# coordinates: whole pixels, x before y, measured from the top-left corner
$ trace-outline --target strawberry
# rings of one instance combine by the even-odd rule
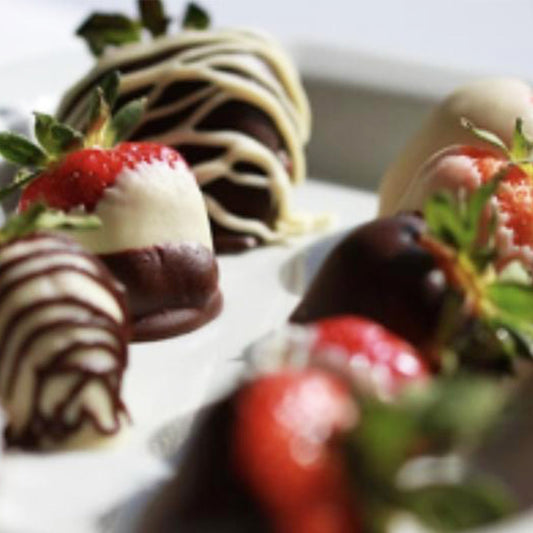
[[[111,107],[116,100],[119,81],[118,73],[114,72],[104,79],[93,95],[89,119],[85,134],[63,124],[46,114],[36,113],[35,132],[39,145],[34,144],[18,135],[5,132],[0,134],[0,153],[7,161],[23,166],[12,183],[0,191],[0,199],[23,187],[22,196],[19,203],[19,210],[23,211],[35,203],[45,202],[49,207],[66,211],[81,207],[88,211],[93,211],[106,188],[112,186],[120,172],[126,168],[133,168],[140,163],[165,162],[172,166],[183,161],[180,155],[170,148],[153,143],[142,143],[118,142],[126,137],[141,117],[144,109],[144,100],[137,100],[125,105],[112,118]]]
[[[503,406],[501,388],[495,383],[475,379],[448,381],[436,380],[398,397],[394,403],[359,394],[336,372],[324,367],[312,366],[288,367],[252,378],[209,409],[180,458],[180,467],[177,475],[156,498],[140,531],[256,531],[262,533],[355,533],[364,531],[389,532],[389,521],[397,512],[413,515],[431,530],[443,531],[462,530],[498,519],[512,509],[509,497],[484,479],[482,485],[474,479],[438,480],[439,464],[434,452],[445,453],[474,445]],[[410,462],[414,459],[414,484],[406,483]],[[434,457],[429,461],[415,461],[425,453]],[[398,482],[400,472],[404,482]]]
[[[89,212],[93,211],[104,192],[106,188],[113,185],[117,177],[125,167],[132,169],[140,163],[166,162],[170,166],[174,167],[177,162],[183,162],[180,154],[171,148],[156,143],[144,142],[123,142],[112,148],[105,149],[99,148],[84,148],[68,153],[61,159],[52,163],[49,167],[42,171],[23,191],[19,204],[19,210],[24,211],[31,205],[42,201],[52,208],[68,211],[78,207],[82,207]]]
[[[352,316],[342,316],[319,321],[311,326],[314,330],[316,337],[311,350],[314,357],[334,357],[341,360],[348,365],[357,382],[371,385],[376,392],[386,395],[396,395],[408,384],[425,381],[429,376],[428,366],[416,349],[411,345],[375,322],[362,317]]]
[[[493,145],[493,149],[486,149],[465,145],[450,147],[442,150],[429,159],[420,169],[416,178],[399,203],[399,210],[420,209],[427,198],[436,191],[449,189],[454,195],[470,194],[479,187],[498,176],[500,183],[492,202],[498,215],[497,228],[495,235],[498,255],[497,266],[501,269],[515,259],[520,260],[529,270],[533,270],[533,168],[530,162],[532,146],[531,142],[523,133],[521,119],[517,120],[512,146],[508,149],[502,141],[489,132],[477,129],[467,121],[463,121],[464,125],[485,141]]]
[[[355,384],[363,392],[386,398],[395,397],[408,384],[424,381],[429,378],[428,366],[421,354],[410,344],[377,323],[364,317],[345,315],[317,321],[304,326],[288,325],[271,335],[253,345],[250,349],[247,357],[254,375],[311,365],[333,369],[339,372]]]
[[[350,493],[347,476],[343,468],[340,450],[334,446],[336,436],[354,424],[357,414],[346,384],[334,376],[317,369],[309,369],[299,372],[290,370],[261,377],[241,390],[237,398],[237,411],[234,437],[236,460],[240,473],[262,504],[274,518],[275,530],[284,533],[307,531],[314,533],[345,533],[360,531],[356,510],[357,505]]]
[[[497,254],[491,205],[498,200],[499,186],[508,174],[500,174],[475,188],[469,195],[454,195],[438,192],[424,203],[423,217],[405,213],[372,221],[350,232],[330,254],[291,317],[293,323],[310,324],[325,318],[348,314],[369,317],[409,342],[422,354],[433,370],[451,372],[464,368],[477,371],[507,373],[513,370],[517,354],[529,360],[533,357],[533,287],[520,278],[500,277],[495,265]],[[500,165],[484,153],[479,166],[485,168]]]

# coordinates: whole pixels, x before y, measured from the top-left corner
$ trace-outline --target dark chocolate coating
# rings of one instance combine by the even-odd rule
[[[173,479],[164,485],[149,506],[138,533],[250,533],[267,533],[272,531],[267,518],[236,472],[231,444],[235,417],[235,393],[233,395],[209,408],[197,425],[180,461],[179,472]]]
[[[126,286],[133,323],[133,338],[138,341],[153,340],[179,335],[198,328],[218,315],[222,307],[222,298],[218,285],[218,265],[212,251],[201,245],[182,244],[177,246],[165,245],[101,255],[101,259],[120,281]]]
[[[234,131],[242,133],[256,140],[274,152],[287,170],[288,174],[292,176],[292,164],[283,137],[270,116],[256,106],[244,101],[230,100],[217,107],[198,124],[198,131]],[[269,188],[256,188],[237,184],[221,176],[202,188],[232,214],[264,222],[269,228],[274,228],[279,212],[272,193]],[[178,128],[204,101],[200,101],[174,114],[165,114],[142,123],[138,129],[134,131],[129,140],[138,141],[156,138]],[[261,238],[241,232],[235,232],[218,224],[211,219],[214,246],[217,253],[234,253],[247,250],[261,244]],[[198,79],[193,82],[189,79],[174,83],[166,87],[163,94],[151,104],[151,110],[181,99],[190,93],[209,85],[209,80]],[[191,166],[210,160],[224,152],[224,147],[186,144],[178,144],[173,147],[179,151]],[[150,94],[153,88],[150,84],[143,88],[130,93],[122,92],[119,98],[119,104],[123,105],[132,100]],[[89,84],[73,97],[70,104],[59,118],[68,121],[70,110],[95,87]],[[260,176],[264,175],[268,184],[270,178],[265,175],[265,170],[245,161],[236,163],[236,167]],[[135,70],[127,64],[125,72]],[[159,58],[155,57],[149,64],[156,63]],[[146,65],[141,63],[134,68],[142,68]],[[165,54],[160,60],[167,59]],[[83,125],[73,124],[79,128]]]
[[[322,318],[345,314],[363,315],[380,323],[421,349],[427,348],[433,340],[443,307],[446,281],[439,271],[434,258],[418,241],[425,228],[425,222],[416,215],[404,215],[376,220],[355,229],[336,247],[326,260],[301,302],[291,316],[290,321],[298,323],[308,323]]]
[[[199,129],[208,131],[225,130],[241,132],[255,139],[277,154],[290,174],[291,164],[281,137],[270,117],[262,111],[250,104],[236,101],[230,101],[216,109],[200,123]],[[268,188],[260,189],[240,185],[222,177],[201,188],[208,194],[214,198],[233,214],[247,218],[261,220],[273,229],[278,215],[278,209]],[[217,253],[237,253],[257,246],[262,243],[257,237],[239,232],[235,232],[221,226],[211,219],[214,246]],[[213,148],[203,149],[189,145],[176,145],[175,147],[184,157],[191,166],[207,161],[213,156]],[[153,129],[154,125],[148,122],[133,135],[133,140],[141,140],[146,137],[154,135]],[[264,174],[263,169],[246,162],[236,163],[239,170],[247,171],[260,175]],[[169,123],[165,129],[170,128]]]

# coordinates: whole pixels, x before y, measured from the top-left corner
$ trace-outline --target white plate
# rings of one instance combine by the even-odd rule
[[[320,236],[299,239],[290,245],[265,248],[237,256],[219,258],[222,290],[225,298],[224,309],[220,317],[202,329],[182,337],[153,343],[135,344],[130,347],[130,362],[125,376],[124,399],[130,410],[134,423],[129,435],[111,450],[81,451],[43,455],[21,453],[8,455],[3,459],[0,492],[0,530],[45,533],[99,531],[105,523],[105,516],[129,496],[166,475],[167,468],[161,459],[174,451],[181,438],[180,430],[190,414],[202,403],[227,386],[239,367],[237,359],[245,346],[283,322],[298,300],[298,295],[290,291],[282,276],[302,248]],[[372,217],[375,211],[375,199],[373,195],[329,184],[309,182],[298,193],[298,204],[307,211],[336,210],[340,227],[355,224]]]
[[[227,388],[240,368],[239,355],[248,344],[283,322],[298,300],[298,274],[306,248],[323,235],[294,240],[290,246],[277,246],[256,250],[236,257],[222,257],[219,262],[225,302],[224,311],[218,319],[200,330],[179,338],[148,344],[133,345],[125,380],[124,396],[135,423],[128,437],[115,449],[43,455],[11,452],[0,460],[0,531],[10,533],[84,533],[113,530],[114,511],[131,496],[168,475],[168,468],[162,459],[173,452],[182,439],[188,420],[197,407]],[[365,62],[364,79],[358,79],[356,69],[343,84],[344,68],[358,62],[353,54],[342,59],[338,52],[329,62],[322,51],[319,63],[330,66],[323,76],[307,62],[311,95],[316,97],[315,108],[317,135],[311,156],[312,168],[323,168],[323,175],[355,185],[374,186],[391,153],[399,148],[406,131],[412,131],[434,94],[417,93],[411,85],[398,85],[398,76],[390,77],[389,62]],[[0,71],[0,105],[17,105],[25,109],[50,110],[61,91],[86,70],[91,61],[85,56],[70,53],[19,64]],[[377,201],[372,194],[327,183],[310,181],[297,192],[297,204],[302,210],[335,212],[339,221],[334,231],[357,224],[374,216]],[[402,65],[402,80],[418,78],[421,70]],[[380,106],[375,113],[381,119],[368,131],[373,105]],[[432,86],[440,86],[441,73],[432,81]],[[331,102],[338,102],[343,110],[331,109]],[[387,127],[387,119],[395,116],[394,123]],[[451,72],[449,79],[458,78]]]

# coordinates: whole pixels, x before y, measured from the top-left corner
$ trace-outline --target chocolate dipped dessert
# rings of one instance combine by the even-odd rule
[[[83,128],[86,122],[89,96],[96,86],[112,70],[120,71],[119,103],[123,104],[141,96],[147,97],[147,109],[139,125],[128,136],[129,140],[159,142],[176,148],[188,162],[202,189],[210,218],[216,250],[222,252],[236,251],[282,240],[289,236],[309,231],[324,223],[324,219],[296,214],[292,200],[292,188],[304,180],[306,173],[304,151],[310,132],[310,115],[308,103],[298,75],[287,55],[275,40],[261,33],[237,30],[194,29],[185,21],[186,28],[175,35],[159,35],[151,41],[106,50],[94,68],[63,96],[57,115],[60,119],[77,128]],[[80,30],[81,35],[90,35],[91,19]]]
[[[477,424],[468,434],[470,447],[478,443],[501,411],[503,393],[493,381],[467,380],[451,382],[429,379],[420,355],[402,339],[374,323],[359,317],[343,317],[307,325],[303,330],[317,341],[301,347],[272,343],[266,353],[264,342],[256,347],[257,356],[274,359],[267,370],[252,373],[226,397],[207,409],[179,458],[176,476],[161,487],[149,504],[136,532],[181,533],[204,532],[259,533],[359,533],[395,531],[395,517],[407,515],[422,530],[442,530],[459,531],[500,519],[512,511],[512,496],[491,478],[475,475],[468,477],[462,463],[453,476],[431,475],[443,454],[456,453],[462,457],[468,437],[459,429],[475,417]],[[373,371],[382,375],[387,371],[390,381],[375,380],[376,391],[360,385]],[[460,404],[459,413],[449,407],[450,396]],[[331,353],[344,361],[344,365],[332,364]],[[422,462],[432,456],[431,467],[424,469]],[[388,401],[379,399],[386,389]],[[486,409],[476,409],[482,399]],[[413,365],[405,364],[407,352]],[[473,506],[483,512],[470,512]],[[409,471],[409,464],[420,466]]]
[[[331,252],[290,318],[292,322],[304,324],[323,318],[349,314],[366,316],[378,322],[410,342],[425,355],[435,370],[465,368],[500,373],[512,373],[517,363],[517,354],[529,360],[533,352],[532,329],[529,313],[533,305],[533,291],[530,281],[519,276],[499,277],[496,267],[498,255],[494,234],[498,224],[487,224],[485,220],[499,216],[493,209],[493,200],[497,192],[497,180],[480,187],[467,198],[458,199],[448,195],[437,194],[429,198],[420,214],[401,214],[372,221],[353,230]]]
[[[8,445],[32,449],[78,447],[102,443],[115,436],[129,424],[129,416],[121,397],[122,378],[127,365],[129,329],[124,289],[97,258],[86,252],[73,240],[46,232],[32,230],[28,233],[14,237],[5,227],[2,233],[4,243],[0,245],[0,399],[8,417],[6,436]],[[37,220],[43,214],[38,206],[16,220],[8,223],[8,230],[38,227]]]
[[[493,149],[492,144],[485,139],[475,137],[461,125],[461,119],[465,118],[478,127],[489,131],[498,136],[509,147],[512,143],[516,119],[521,117],[526,134],[533,135],[533,93],[529,85],[519,79],[507,78],[489,78],[474,81],[455,90],[440,104],[431,113],[397,158],[387,169],[380,186],[380,216],[387,216],[397,213],[405,197],[418,179],[419,171],[426,161],[441,150],[454,146],[461,145],[471,146],[477,149]],[[456,166],[457,172],[461,173],[464,166],[460,160]]]
[[[218,315],[222,306],[222,298],[218,285],[218,267],[214,254],[208,217],[201,193],[194,177],[181,155],[171,148],[152,142],[123,142],[114,146],[114,142],[128,130],[128,125],[142,114],[142,102],[136,101],[122,107],[113,118],[103,90],[99,87],[93,96],[92,120],[85,135],[57,122],[47,115],[37,114],[36,134],[42,146],[31,145],[34,159],[13,157],[12,144],[23,141],[6,133],[0,140],[0,152],[7,158],[31,168],[4,191],[23,186],[18,209],[23,212],[40,201],[65,213],[83,214],[92,213],[102,222],[101,227],[89,232],[72,231],[71,235],[103,261],[126,288],[133,324],[133,340],[153,340],[172,336],[196,329]],[[106,96],[113,102],[118,79],[113,75],[106,83]],[[54,137],[59,130],[62,136]]]

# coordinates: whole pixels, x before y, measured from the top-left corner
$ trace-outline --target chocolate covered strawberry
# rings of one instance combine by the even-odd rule
[[[236,401],[236,423],[233,437],[237,471],[271,517],[273,530],[287,533],[305,531],[316,533],[342,532],[353,533],[361,530],[356,498],[350,491],[349,479],[343,463],[341,447],[334,446],[339,434],[355,424],[358,413],[351,399],[348,386],[333,375],[317,369],[306,369],[301,371],[288,371],[263,376],[239,391]]]
[[[251,373],[266,373],[287,368],[300,368],[305,365],[312,365],[334,369],[350,377],[352,382],[362,391],[385,398],[395,397],[406,385],[424,382],[429,376],[429,369],[421,354],[410,344],[372,320],[363,317],[346,315],[322,320],[303,326],[288,325],[254,344],[249,350],[248,359],[251,365]]]
[[[501,394],[494,384],[471,379],[467,382],[433,383],[400,396],[393,404],[352,389],[350,376],[339,368],[317,367],[312,359],[308,365],[287,367],[259,375],[243,384],[228,397],[210,408],[194,432],[192,440],[182,456],[178,475],[166,485],[151,505],[140,531],[163,531],[167,533],[190,531],[209,531],[279,533],[355,533],[388,531],[390,520],[398,513],[409,515],[436,530],[456,531],[489,522],[506,514],[510,509],[508,497],[490,483],[486,485],[459,476],[458,483],[422,476],[413,484],[406,483],[406,470],[412,460],[426,453],[431,455],[473,445],[501,407]],[[438,459],[433,457],[430,468],[438,470]],[[403,483],[397,482],[402,471]]]
[[[206,209],[197,183],[183,158],[174,149],[151,142],[120,142],[131,130],[143,111],[143,101],[130,102],[112,116],[110,107],[116,98],[118,79],[117,74],[110,74],[95,92],[88,127],[84,135],[46,115],[36,113],[36,134],[40,147],[14,134],[0,133],[0,153],[8,160],[26,165],[3,195],[22,187],[19,210],[23,211],[39,201],[68,213],[95,213],[102,222],[102,229],[90,233],[74,234],[78,241],[100,257],[126,287],[134,320],[134,337],[139,340],[150,340],[186,332],[196,328],[215,317],[220,312],[222,300],[218,287],[218,267],[212,251],[212,241]]]
[[[522,129],[522,121],[517,118],[513,141],[509,148],[497,137],[489,132],[478,129],[465,120],[464,125],[491,147],[486,149],[467,145],[453,146],[443,149],[430,158],[420,169],[398,203],[397,210],[421,209],[425,201],[436,191],[449,191],[456,197],[471,195],[476,189],[498,177],[500,184],[491,202],[498,213],[497,227],[494,235],[497,255],[497,267],[502,268],[517,258],[531,271],[533,267],[533,166],[531,162],[533,145]]]
[[[311,323],[323,318],[346,314],[362,315],[376,321],[413,344],[437,370],[462,367],[507,372],[513,368],[515,354],[531,358],[533,351],[533,290],[530,284],[516,280],[500,279],[494,265],[497,254],[492,230],[499,214],[490,209],[502,176],[477,189],[466,199],[440,193],[430,198],[425,206],[423,216],[404,214],[371,222],[354,230],[332,251],[291,318],[296,323]]]

